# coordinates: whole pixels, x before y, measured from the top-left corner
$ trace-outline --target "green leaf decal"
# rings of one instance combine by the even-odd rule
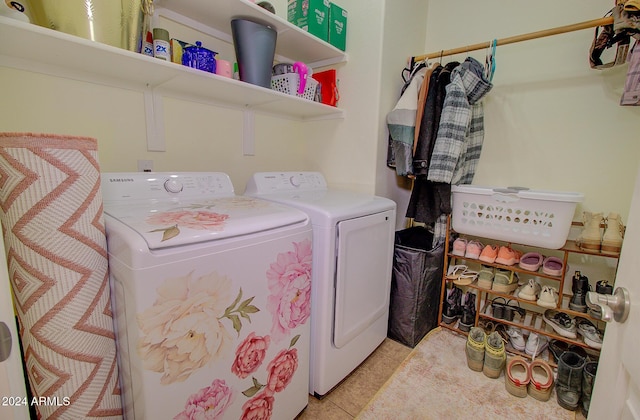
[[[252,397],[264,387],[265,385],[260,384],[258,380],[254,377],[253,378],[253,386],[242,392],[243,395],[250,398]]]
[[[290,343],[290,344],[289,348],[293,347],[297,342],[301,336],[302,335],[297,335],[293,337]]]
[[[255,297],[248,298],[240,303],[242,296],[242,289],[240,288],[239,292],[233,303],[227,307],[224,314],[221,318],[227,318],[231,320],[234,328],[239,336],[242,326],[241,318],[245,319],[251,324],[251,319],[249,315],[260,311],[257,307],[251,304],[251,303]]]
[[[156,229],[149,231],[149,233],[158,232],[163,232],[162,242],[173,238],[179,235],[180,231],[177,225],[176,225],[166,228],[162,228]]]

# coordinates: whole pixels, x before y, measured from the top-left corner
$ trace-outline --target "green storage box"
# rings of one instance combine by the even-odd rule
[[[329,13],[329,43],[339,49],[345,52],[346,46],[347,20],[347,11],[333,3],[331,3]]]
[[[299,27],[313,35],[325,41],[329,42],[329,10],[330,0],[288,0],[287,9],[287,20],[291,23]]]

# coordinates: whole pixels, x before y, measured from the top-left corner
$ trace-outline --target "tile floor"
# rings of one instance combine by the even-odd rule
[[[309,396],[309,406],[296,418],[300,420],[348,420],[354,418],[383,385],[396,369],[409,354],[412,349],[399,343],[387,338],[381,344],[362,364],[335,388],[321,399]]]

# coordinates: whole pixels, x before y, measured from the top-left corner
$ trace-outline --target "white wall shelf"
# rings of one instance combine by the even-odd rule
[[[342,109],[307,100],[250,84],[194,69],[50,29],[0,16],[0,39],[5,40],[0,45],[0,66],[10,67],[88,82],[139,90],[143,92],[179,97],[183,99],[219,104],[245,110],[258,111],[301,120],[344,118],[344,113]],[[278,30],[277,53],[296,60],[319,64],[346,62],[345,53],[303,31],[289,23],[246,0],[165,0],[158,3],[179,14],[225,33],[231,34],[230,19],[237,16],[259,18]],[[155,133],[148,133],[148,150],[164,151],[164,139],[157,124]],[[147,115],[157,123],[162,119],[147,110]]]

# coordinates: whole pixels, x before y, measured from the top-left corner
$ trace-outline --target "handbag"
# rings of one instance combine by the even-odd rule
[[[340,95],[339,95],[337,78],[335,69],[328,70],[312,74],[313,78],[320,83],[321,99],[321,103],[333,106],[337,106]]]

